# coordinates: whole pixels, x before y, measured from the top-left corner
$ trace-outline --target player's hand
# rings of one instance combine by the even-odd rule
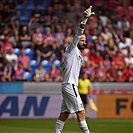
[[[95,12],[90,11],[92,10],[92,6],[89,7],[89,8],[84,11],[84,17],[87,18],[91,16],[91,15],[95,15]]]

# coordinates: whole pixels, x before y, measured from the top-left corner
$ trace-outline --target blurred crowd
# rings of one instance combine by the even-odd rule
[[[5,0],[1,0],[0,3],[0,82],[9,81],[34,81],[38,82],[42,81],[49,82],[61,82],[62,80],[61,71],[62,73],[61,65],[63,62],[63,56],[65,47],[69,44],[72,39],[72,34],[74,34],[79,26],[80,20],[82,19],[83,11],[91,5],[92,5],[96,15],[89,18],[88,22],[85,28],[85,33],[87,37],[87,46],[83,53],[83,63],[81,71],[87,73],[89,79],[93,82],[133,82],[133,0],[63,0]],[[27,49],[32,52],[32,56],[26,52]],[[32,65],[33,61],[37,63],[36,67]],[[49,68],[45,68],[47,63],[50,63]],[[58,60],[58,64],[54,62]],[[19,52],[18,54],[16,50]]]

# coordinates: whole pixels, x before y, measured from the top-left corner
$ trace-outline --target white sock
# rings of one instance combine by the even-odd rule
[[[90,133],[90,132],[87,125],[87,124],[85,120],[80,122],[79,121],[79,126],[83,133]]]
[[[57,119],[55,127],[55,133],[61,133],[64,126],[64,123],[66,123],[62,121]]]

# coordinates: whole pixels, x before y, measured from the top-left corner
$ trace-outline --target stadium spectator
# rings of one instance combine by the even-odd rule
[[[133,55],[132,57],[131,52],[128,52],[127,57],[126,55],[124,59],[127,67],[131,64],[133,64]]]
[[[2,2],[0,6],[1,6],[0,14],[2,22],[2,25],[5,27],[9,25],[10,23],[10,9],[8,5],[3,3]]]
[[[55,41],[54,33],[52,31],[51,27],[46,26],[48,27],[45,28],[44,37],[45,41],[47,44],[54,45],[56,40]]]
[[[128,56],[126,55],[130,52],[131,42],[130,40],[128,41],[129,38],[123,37],[122,42],[121,40],[118,44],[119,51],[120,50],[124,56]],[[130,41],[130,42],[129,43],[129,41]]]
[[[95,82],[95,67],[96,67],[94,63],[90,61],[89,63],[85,64],[84,63],[81,69],[81,73],[82,72],[88,73],[87,74],[89,77],[91,81],[91,82]]]
[[[65,38],[70,38],[71,39],[73,34],[74,34],[73,28],[69,27],[67,27],[65,31]]]
[[[62,80],[61,73],[59,69],[54,65],[52,65],[52,67],[48,73],[49,77],[49,80],[52,82],[61,82]]]
[[[118,22],[117,24],[118,28],[120,28],[122,30],[122,34],[127,37],[131,36],[130,35],[130,24],[128,20],[126,15],[125,14],[123,15],[122,16]]]
[[[54,14],[56,16],[61,20],[65,17],[65,12],[63,8],[65,7],[63,5],[59,3],[57,6],[57,9],[55,9]]]
[[[121,70],[118,70],[117,73],[117,77],[116,82],[125,82],[126,81],[126,77]]]
[[[104,27],[102,33],[101,31],[101,36],[103,39],[103,41],[106,45],[110,39],[112,39],[113,36],[108,27]]]
[[[21,48],[24,48],[31,47],[31,37],[29,33],[28,28],[27,26],[23,26],[19,33],[19,43],[21,44]]]
[[[57,60],[58,60],[62,61],[63,57],[62,59],[64,52],[64,47],[63,49],[62,45],[53,45],[52,50],[52,61]]]
[[[13,49],[10,49],[8,54],[5,55],[5,59],[8,65],[13,67],[15,64],[16,66],[16,64],[18,60],[18,56],[17,55],[13,53]]]
[[[105,47],[106,52],[109,56],[110,60],[111,59],[117,54],[118,48],[115,44],[113,39],[109,39],[111,40],[108,40],[108,42]]]
[[[13,70],[13,80],[16,81],[24,81],[25,80],[24,71],[25,73],[23,65],[21,61],[17,61],[17,62],[14,67]]]
[[[97,67],[96,66],[95,75],[95,81],[100,82],[105,82],[106,78],[106,70],[102,62],[101,61]]]
[[[46,80],[45,75],[46,77],[46,70],[41,66],[43,65],[39,64],[37,70],[36,68],[35,73],[33,77],[33,80],[37,82],[42,82]],[[48,77],[47,76],[47,78],[48,78]]]
[[[77,17],[77,12],[76,14],[74,5],[70,5],[68,9],[68,12],[66,13],[66,17],[73,26],[76,24],[78,18]]]
[[[4,82],[6,81],[10,81],[8,82],[12,81],[12,67],[7,64],[6,62],[3,66],[3,72],[1,74],[1,81],[5,81]]]
[[[11,15],[12,16],[15,14],[16,10],[17,9],[13,7],[16,7],[17,1],[15,0],[9,0],[5,2],[6,6],[7,4]]]
[[[86,66],[89,62],[88,56],[89,52],[89,50],[88,49],[84,49],[82,52],[82,63]]]
[[[1,46],[1,51],[3,55],[8,54],[9,54],[12,49],[13,51],[13,46],[12,45],[9,41],[9,36],[5,36],[4,39],[4,41]]]
[[[123,40],[124,36],[121,30],[121,28],[120,30],[117,26],[116,28],[114,28],[113,36],[115,44],[117,44]]]
[[[48,27],[46,26],[51,26],[52,24],[52,18],[54,15],[54,8],[52,6],[48,6],[47,10],[45,11],[43,17],[42,17],[44,24],[43,22],[43,26]]]
[[[117,54],[112,57],[112,62],[114,62],[114,64],[116,68],[116,69],[120,69],[124,67],[125,63],[123,53],[122,55],[121,51],[119,51],[116,53]]]
[[[26,55],[25,54],[25,49],[21,49],[21,54],[22,55],[18,56],[18,61],[20,61],[23,65],[25,71],[31,71],[31,69],[29,65],[30,61],[30,58]]]
[[[111,61],[108,54],[106,54],[104,59],[103,64],[106,71],[110,66],[111,64]]]
[[[106,73],[106,82],[116,82],[117,78],[117,69],[114,62],[111,62],[111,64],[107,70]]]
[[[103,39],[101,35],[100,37],[99,35],[98,40],[97,46],[98,45],[97,47],[99,48],[97,48],[100,53],[100,55],[104,58],[105,58],[106,52],[106,44]]]
[[[6,38],[7,43],[11,43],[13,47],[16,47],[16,41],[14,36],[13,29],[11,28],[5,28],[4,30],[3,28],[3,32],[2,36],[4,36],[5,40]]]
[[[40,5],[36,5],[34,10],[32,11],[31,15],[31,19],[34,19],[34,22],[37,24],[41,24],[42,19],[41,21],[43,14],[40,8]]]
[[[17,31],[19,33],[21,31],[22,25],[18,16],[15,20],[14,18],[14,21],[12,23],[12,29]]]
[[[40,48],[36,50],[36,58],[38,61],[39,62],[43,61],[41,60],[46,60],[53,61],[52,54],[52,49],[53,49],[52,45],[48,44],[45,39],[42,45],[40,45]]]
[[[128,79],[129,82],[133,82],[133,64],[129,64]]]
[[[54,34],[54,36],[56,39],[56,44],[59,45],[63,45],[63,44],[65,37],[65,33],[64,33],[61,25],[56,25],[56,30]]]
[[[35,30],[33,34],[32,35],[32,43],[31,47],[33,48],[35,52],[39,49],[40,49],[40,48],[44,41],[44,36],[42,32],[41,33],[41,29],[42,28],[39,27],[35,28]]]
[[[104,59],[100,54],[100,52],[99,51],[95,51],[95,54],[91,54],[93,55],[89,56],[89,60],[94,63],[95,66],[99,66],[100,63],[103,63]]]

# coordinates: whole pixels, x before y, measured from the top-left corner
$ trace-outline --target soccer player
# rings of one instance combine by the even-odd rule
[[[86,46],[86,36],[87,35],[83,34],[85,26],[89,17],[95,13],[91,11],[92,7],[91,5],[87,10],[84,11],[84,16],[76,33],[71,43],[66,47],[64,56],[63,73],[62,90],[61,88],[63,98],[61,108],[61,112],[58,119],[57,120],[55,126],[55,133],[61,133],[65,123],[71,113],[76,113],[79,126],[83,133],[90,133],[85,118],[85,112],[83,104],[78,91],[78,79],[82,63],[82,57],[81,52]]]

